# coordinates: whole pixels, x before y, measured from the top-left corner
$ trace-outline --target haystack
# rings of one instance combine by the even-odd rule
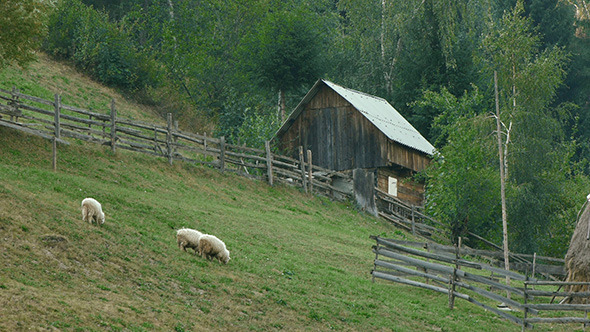
[[[569,248],[565,258],[565,266],[567,274],[566,282],[590,282],[590,203],[587,201],[578,215],[577,224],[571,239]],[[590,290],[587,285],[573,285],[571,286],[566,286],[566,291],[575,292],[586,291]],[[590,303],[590,298],[570,298],[565,299],[561,302],[572,303]],[[588,198],[590,201],[590,194]]]

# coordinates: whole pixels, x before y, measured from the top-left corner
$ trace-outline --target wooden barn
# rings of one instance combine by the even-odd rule
[[[412,175],[425,169],[430,162],[435,149],[419,132],[384,99],[343,87],[325,80],[318,80],[282,125],[273,139],[282,152],[297,158],[299,146],[312,151],[313,164],[336,171],[354,171],[363,170],[373,178],[372,187],[376,185],[379,189],[413,205],[422,205],[423,201],[424,185],[411,180]]]

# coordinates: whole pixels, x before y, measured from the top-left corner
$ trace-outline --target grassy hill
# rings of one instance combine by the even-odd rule
[[[359,213],[350,205],[304,194],[295,188],[281,186],[271,187],[264,183],[178,162],[170,167],[165,160],[127,151],[111,152],[109,148],[76,141],[59,148],[58,172],[51,171],[51,145],[45,140],[0,127],[0,306],[0,330],[137,331],[351,330],[358,331],[520,331],[518,327],[464,301],[457,301],[455,310],[448,310],[446,295],[380,281],[373,283],[370,276],[373,257],[369,235],[379,234],[397,238],[411,238],[384,221]],[[103,99],[122,98],[113,91],[103,88],[65,66],[43,58],[28,71],[11,70],[0,75],[0,86],[7,88],[13,84],[31,94],[78,90],[68,103],[82,107],[99,107]],[[226,242],[232,259],[226,266],[178,250],[175,239],[175,229],[188,227],[215,234]],[[84,197],[94,197],[100,201],[106,214],[106,223],[101,227],[83,223],[79,205]],[[118,108],[121,115],[156,120],[154,111],[125,101],[126,106]],[[540,332],[552,326],[538,326]]]

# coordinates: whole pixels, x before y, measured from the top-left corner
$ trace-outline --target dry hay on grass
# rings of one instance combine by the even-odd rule
[[[567,275],[566,282],[590,282],[590,241],[589,237],[590,215],[590,205],[587,201],[583,208],[583,211],[579,217],[570,244],[568,251],[565,258],[565,264]],[[577,292],[588,291],[588,285],[571,285],[566,287],[566,291],[571,292]],[[590,298],[580,298],[568,297],[563,302],[571,303],[589,303]]]

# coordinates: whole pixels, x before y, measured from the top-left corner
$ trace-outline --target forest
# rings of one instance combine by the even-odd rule
[[[590,191],[590,5],[589,0],[368,0],[215,0],[205,1],[183,0],[6,0],[0,8],[0,68],[11,65],[26,66],[39,50],[70,64],[102,83],[121,90],[134,99],[154,107],[164,114],[172,111],[183,129],[226,137],[227,141],[257,147],[273,136],[283,120],[319,77],[386,99],[439,150],[430,168],[423,174],[416,174],[427,184],[426,209],[431,216],[447,224],[455,237],[470,231],[501,244],[502,238],[501,171],[505,179],[505,211],[507,218],[510,251],[564,257],[575,226],[577,215]]]

